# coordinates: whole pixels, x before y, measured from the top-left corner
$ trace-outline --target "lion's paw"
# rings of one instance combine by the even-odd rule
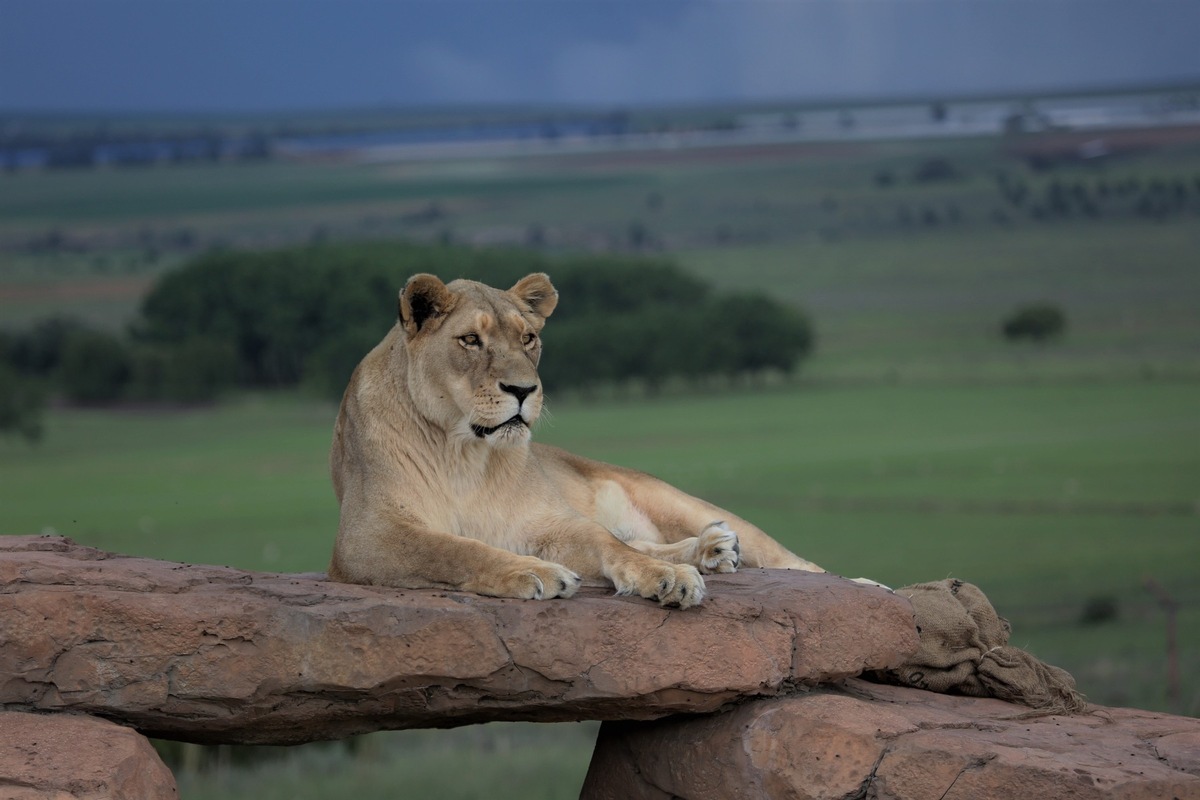
[[[685,609],[698,604],[703,600],[705,593],[704,581],[697,569],[690,565],[679,565],[661,562],[653,566],[643,567],[633,586],[625,587],[618,591],[625,594],[635,593],[647,599],[657,600],[660,604]]]
[[[737,534],[723,522],[713,522],[706,527],[697,538],[696,550],[697,554],[696,565],[703,574],[735,572],[740,562],[740,546]]]
[[[581,584],[581,577],[565,567],[555,563],[534,558],[535,563],[524,566],[505,575],[501,585],[496,593],[498,596],[540,600],[555,598],[568,598],[575,594]]]

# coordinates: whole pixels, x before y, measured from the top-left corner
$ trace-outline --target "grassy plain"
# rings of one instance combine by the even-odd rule
[[[445,731],[420,730],[367,735],[356,740],[356,752],[350,757],[339,745],[310,745],[275,754],[280,758],[248,768],[220,762],[204,772],[178,774],[180,796],[186,800],[225,800],[232,798],[275,800],[350,798],[357,800],[391,800],[398,798],[436,798],[440,800],[501,800],[508,798],[527,800],[574,800],[584,780],[599,722],[539,725],[532,723],[499,723]]]
[[[265,247],[315,240],[402,236],[483,244],[536,244],[555,254],[596,248],[665,253],[722,287],[758,288],[806,308],[817,326],[818,350],[795,382],[648,398],[621,391],[599,402],[555,397],[538,437],[594,457],[645,469],[754,520],[797,551],[832,570],[896,585],[953,576],[978,583],[1014,624],[1014,642],[1072,671],[1096,702],[1166,709],[1163,617],[1142,582],[1152,576],[1180,600],[1184,691],[1177,711],[1200,715],[1200,414],[1200,185],[1172,215],[1147,220],[1113,199],[1100,220],[1077,214],[1043,221],[1003,204],[993,175],[1000,169],[1027,182],[1035,196],[1051,184],[1190,181],[1200,176],[1200,152],[1193,147],[1143,153],[1099,167],[1069,165],[1044,176],[1005,156],[995,141],[788,146],[784,147],[428,163],[231,165],[96,172],[0,175],[0,320],[8,328],[50,313],[73,313],[115,329],[127,323],[153,277],[208,246]],[[176,411],[53,411],[40,447],[0,439],[0,516],[5,534],[56,531],[100,547],[161,558],[281,571],[323,570],[338,515],[324,464],[335,408],[295,396],[248,395],[211,408]],[[269,796],[268,782],[309,788],[315,796],[387,796],[450,758],[461,781],[424,794],[445,797],[502,796],[506,765],[562,763],[568,777],[546,779],[545,797],[575,796],[590,750],[574,725],[569,736],[503,728],[383,736],[342,783],[324,783],[310,766],[331,755],[299,755],[256,771],[183,778],[184,797]],[[1017,303],[1046,299],[1062,303],[1070,322],[1066,339],[1045,347],[1007,345],[995,334],[1000,318]],[[910,176],[934,157],[948,159],[960,173],[953,181],[919,184]],[[1115,603],[1115,620],[1082,625],[1084,606],[1097,598]],[[554,358],[551,320],[545,358]]]

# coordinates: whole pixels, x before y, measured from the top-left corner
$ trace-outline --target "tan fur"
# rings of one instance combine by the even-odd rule
[[[535,598],[570,597],[583,579],[608,581],[619,591],[686,608],[701,601],[705,590],[701,572],[732,572],[739,566],[765,566],[820,571],[742,519],[642,473],[597,462],[530,441],[530,429],[540,414],[543,397],[536,369],[541,350],[539,332],[557,304],[557,294],[546,275],[528,275],[507,292],[462,279],[446,285],[432,275],[413,276],[399,296],[399,322],[357,367],[345,393],[335,427],[330,462],[342,516],[329,572],[333,580],[413,588],[443,587],[502,597]]]

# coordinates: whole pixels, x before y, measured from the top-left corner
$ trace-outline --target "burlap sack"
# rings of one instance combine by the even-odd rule
[[[974,585],[956,579],[903,587],[896,591],[912,600],[921,647],[901,668],[873,673],[876,680],[941,692],[996,698],[1025,705],[1045,713],[1074,713],[1084,709],[1087,701],[1076,691],[1073,677],[1064,670],[1045,664],[1023,650],[1008,645],[1011,629],[1008,621],[998,615],[984,594]]]

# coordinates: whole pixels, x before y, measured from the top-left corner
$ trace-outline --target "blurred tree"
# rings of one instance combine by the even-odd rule
[[[544,226],[536,222],[528,225],[525,232],[524,241],[525,246],[536,249],[546,246],[546,232]]]
[[[238,151],[238,157],[242,160],[267,160],[272,154],[273,142],[268,134],[262,131],[254,131],[241,142]]]
[[[913,181],[919,183],[939,182],[957,180],[963,177],[957,167],[947,159],[939,157],[934,157],[922,161],[913,172]]]
[[[652,235],[649,229],[644,223],[639,220],[635,220],[630,223],[627,232],[628,245],[635,250],[641,250],[650,246],[653,240]]]
[[[72,317],[49,317],[37,322],[28,330],[8,335],[8,341],[4,349],[4,360],[17,372],[28,375],[49,376],[57,370],[62,360],[67,341],[73,336],[86,330],[82,322]]]
[[[715,311],[719,311],[721,316],[715,318],[728,327],[725,332],[733,348],[728,368],[731,373],[745,373],[768,369],[791,372],[800,360],[811,352],[815,343],[815,337],[809,320],[799,311],[786,307],[762,294],[740,294],[721,299]]]
[[[19,436],[32,443],[40,440],[44,433],[43,416],[46,403],[46,393],[38,382],[22,376],[4,364],[0,364],[0,434],[9,434]]]
[[[225,390],[234,385],[238,367],[236,354],[229,343],[200,337],[194,337],[169,348],[150,345],[135,345],[131,352],[131,367],[130,384],[126,393],[130,399],[187,403],[200,403],[214,400]]]
[[[66,342],[59,370],[59,382],[66,397],[72,401],[84,404],[100,404],[111,403],[120,399],[132,375],[132,359],[127,346],[115,336],[102,332],[84,330],[71,335]]]
[[[1064,312],[1056,305],[1049,303],[1038,303],[1023,306],[1017,309],[1002,322],[1001,329],[1004,337],[1010,341],[1015,341],[1026,338],[1039,342],[1043,342],[1063,335],[1066,328],[1066,318]]]
[[[218,253],[207,255],[162,278],[147,296],[134,331],[136,341],[158,353],[171,353],[173,363],[191,363],[184,343],[198,341],[225,348],[231,359],[227,372],[239,385],[265,387],[305,384],[330,397],[339,396],[355,366],[395,322],[397,294],[409,275],[418,272],[480,280],[494,286],[510,286],[529,272],[549,271],[561,298],[548,332],[541,374],[549,387],[588,386],[638,379],[652,388],[666,379],[769,369],[791,369],[812,343],[806,319],[764,296],[752,300],[715,294],[706,284],[665,261],[599,255],[549,263],[534,251],[512,249],[474,250],[461,247],[387,243],[309,247],[271,253]]]
[[[363,323],[350,327],[331,337],[315,349],[306,361],[305,382],[309,388],[317,394],[335,400],[340,400],[353,373],[360,362],[380,341],[387,331],[388,325],[375,325]]]
[[[1119,606],[1117,598],[1110,594],[1099,594],[1087,598],[1079,618],[1080,623],[1086,625],[1095,625],[1115,621],[1119,616]]]

